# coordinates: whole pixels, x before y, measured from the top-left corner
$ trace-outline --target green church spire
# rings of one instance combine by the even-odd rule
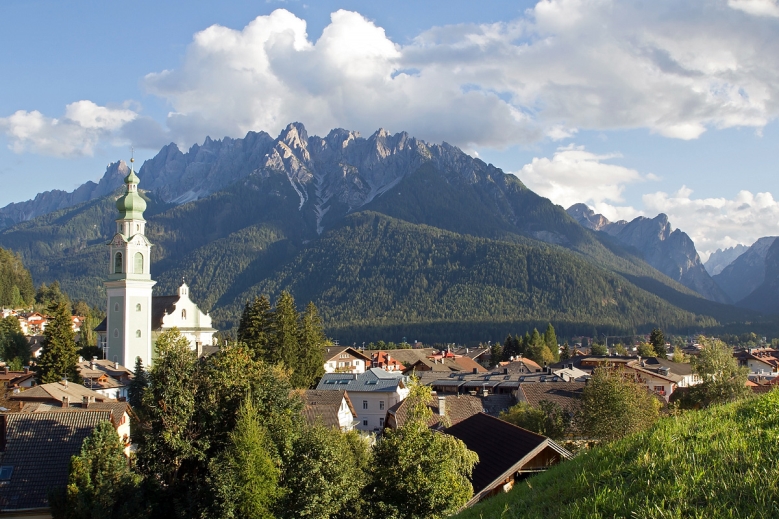
[[[143,215],[147,205],[138,192],[137,187],[140,181],[139,177],[135,174],[133,166],[134,158],[131,158],[131,172],[125,177],[124,182],[126,186],[126,193],[117,200],[116,205],[119,212],[119,216],[116,220],[144,220]]]

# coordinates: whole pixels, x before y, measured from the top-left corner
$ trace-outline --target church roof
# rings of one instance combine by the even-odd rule
[[[180,296],[178,295],[171,296],[152,296],[152,305],[151,326],[152,330],[158,330],[162,328],[162,321],[165,315],[173,313],[175,309],[175,303],[179,302]]]

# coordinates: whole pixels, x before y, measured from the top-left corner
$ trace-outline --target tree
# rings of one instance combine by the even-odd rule
[[[149,373],[149,385],[142,398],[142,415],[145,419],[136,440],[138,447],[138,467],[141,472],[160,481],[165,488],[179,482],[179,472],[185,462],[204,459],[204,450],[199,429],[194,420],[196,409],[196,397],[198,391],[197,355],[190,349],[188,339],[180,334],[176,327],[161,333],[156,342],[158,356]]]
[[[637,354],[642,357],[657,357],[658,355],[651,343],[641,342],[637,347]]]
[[[570,428],[571,420],[569,413],[553,402],[544,400],[539,403],[539,408],[535,408],[526,402],[520,402],[500,414],[501,419],[510,423],[553,439],[562,439],[566,437]]]
[[[295,388],[314,388],[324,373],[324,361],[323,348],[328,342],[323,330],[323,322],[313,302],[309,302],[304,311],[300,316],[298,345],[299,349],[297,364],[292,374],[292,383]]]
[[[590,348],[592,355],[597,356],[603,356],[608,355],[608,350],[605,344],[597,343],[598,342],[593,342]]]
[[[547,347],[551,353],[555,363],[559,358],[559,346],[557,340],[556,334],[554,328],[550,322],[544,334],[544,342]]]
[[[583,391],[577,423],[582,436],[610,441],[641,430],[651,425],[659,418],[660,402],[643,386],[635,382],[631,374],[620,369],[611,367],[602,367],[594,370],[592,377]]]
[[[278,503],[277,516],[281,518],[315,517],[325,519],[345,516],[348,509],[353,517],[364,517],[364,515],[352,515],[363,508],[361,503],[369,478],[365,471],[367,467],[368,447],[355,431],[344,435],[340,430],[318,425],[313,426],[304,426],[294,443],[290,456],[285,460],[282,480],[287,497]]]
[[[374,448],[374,466],[378,468],[374,474],[374,481],[367,491],[374,499],[374,506],[378,516],[404,519],[443,518],[455,512],[471,498],[473,491],[469,478],[474,466],[478,461],[478,456],[467,448],[463,442],[456,438],[430,430],[427,425],[431,412],[426,405],[430,398],[430,388],[412,382],[407,404],[409,420],[397,430],[387,429]]]
[[[0,320],[0,355],[10,369],[15,370],[20,370],[29,363],[31,352],[29,344],[21,329],[18,319],[13,316],[8,316]]]
[[[44,337],[40,356],[36,362],[36,372],[39,383],[46,383],[57,382],[65,378],[73,383],[81,383],[81,378],[77,369],[78,355],[75,342],[75,334],[72,328],[72,322],[69,302],[61,300],[55,300],[50,309],[53,318],[49,320],[44,332]]]
[[[731,348],[719,339],[708,339],[701,336],[698,340],[702,347],[700,354],[692,359],[692,368],[701,378],[702,382],[690,388],[690,397],[694,406],[706,406],[735,400],[749,395],[750,391],[746,384],[749,370],[745,367],[740,368]]]
[[[615,347],[615,352],[617,355],[624,356],[628,354],[628,352],[625,346],[620,342]]]
[[[143,363],[140,357],[137,357],[134,369],[134,376],[128,387],[128,402],[135,410],[141,408],[144,394],[149,385],[149,381],[147,373],[144,368]]]
[[[51,285],[48,286],[43,282],[35,295],[35,301],[37,306],[42,309],[50,309],[53,305],[66,303],[69,309],[70,307],[70,301],[67,295],[62,292],[58,281],[54,281]]]
[[[566,341],[563,345],[560,355],[560,360],[569,360],[571,357],[571,351],[568,342]]]
[[[653,350],[656,352],[656,356],[666,359],[667,355],[666,341],[663,332],[658,328],[656,328],[651,331],[649,342],[652,346]]]
[[[497,341],[491,345],[490,350],[490,367],[496,366],[501,360],[503,356],[503,346]]]
[[[534,328],[527,351],[527,356],[540,365],[548,364],[554,362],[555,358],[554,356],[545,343],[542,337],[536,329]]]
[[[299,334],[298,328],[299,324],[299,316],[295,306],[294,298],[289,292],[283,291],[277,300],[273,313],[271,329],[271,349],[266,357],[266,361],[272,363],[282,362],[287,368],[293,370],[297,367],[299,356],[298,342]]]
[[[122,518],[141,518],[149,515],[148,505],[139,491],[141,477],[132,472],[124,455],[124,447],[116,431],[110,422],[101,422],[83,442],[80,452],[71,459],[64,503],[60,504],[56,499],[52,501],[53,514],[54,518],[75,519]]]
[[[687,363],[689,360],[689,358],[683,351],[679,346],[674,346],[672,358],[671,361],[678,363]]]
[[[270,331],[272,318],[272,314],[270,302],[265,295],[255,298],[253,302],[247,302],[241,318],[237,333],[237,340],[247,345],[253,351],[256,358],[266,358],[268,353],[267,349],[270,338]]]
[[[261,424],[251,399],[246,399],[240,410],[235,427],[229,434],[229,443],[224,451],[209,463],[208,480],[215,496],[210,506],[210,516],[230,519],[241,518],[274,519],[273,510],[277,500],[284,494],[279,485],[280,473],[278,455],[267,431]]]

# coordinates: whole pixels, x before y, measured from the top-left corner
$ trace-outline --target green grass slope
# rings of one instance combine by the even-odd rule
[[[779,390],[758,398],[664,419],[647,431],[585,453],[540,475],[518,483],[511,492],[494,497],[456,515],[455,519],[574,518],[779,518],[779,410]]]

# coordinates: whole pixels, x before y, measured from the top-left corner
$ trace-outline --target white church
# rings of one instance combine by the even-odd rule
[[[110,252],[107,279],[104,284],[107,292],[106,317],[95,330],[98,336],[98,345],[105,353],[105,358],[126,366],[134,366],[137,358],[141,359],[145,368],[151,366],[156,355],[155,348],[156,339],[164,331],[176,327],[189,341],[192,349],[201,354],[204,346],[212,346],[214,332],[210,317],[199,309],[189,296],[189,287],[183,282],[175,296],[152,296],[152,288],[156,282],[150,278],[151,244],[145,236],[145,221],[142,215],[147,205],[136,189],[140,180],[134,172],[131,158],[131,171],[124,180],[127,192],[115,202],[120,215],[116,220],[116,234],[108,245]]]

